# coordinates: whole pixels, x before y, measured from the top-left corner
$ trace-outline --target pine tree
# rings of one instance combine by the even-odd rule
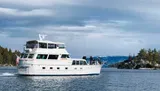
[[[159,55],[156,49],[154,49],[153,52],[153,64],[156,65],[154,64],[158,63]]]
[[[21,53],[20,52],[16,50],[15,50],[13,53],[11,49],[4,48],[0,46],[0,64],[7,64],[16,65],[15,61],[16,59],[16,55],[20,55]]]
[[[3,57],[0,52],[0,64],[3,64]]]
[[[142,60],[140,59],[146,60],[147,58],[147,50],[143,49],[142,48],[139,52],[137,58],[138,56],[138,60]]]
[[[151,49],[148,49],[147,61],[148,60],[151,64],[152,62],[153,57],[152,56],[153,54]]]

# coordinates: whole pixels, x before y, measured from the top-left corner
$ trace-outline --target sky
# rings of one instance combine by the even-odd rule
[[[160,14],[159,10],[160,6],[160,0],[0,0],[0,45],[4,47],[10,48],[14,50],[23,50],[23,46],[25,42],[29,40],[38,39],[38,34],[47,34],[46,40],[65,42],[68,52],[74,57],[81,57],[84,55],[91,56],[109,56],[122,55],[137,54],[141,48],[155,48],[160,49]]]

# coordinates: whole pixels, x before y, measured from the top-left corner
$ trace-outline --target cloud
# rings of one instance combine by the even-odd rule
[[[136,17],[138,17],[143,20],[147,20],[146,21],[150,20],[150,22],[154,22],[151,20],[155,19],[153,20],[157,20],[157,18],[159,22],[160,15],[159,17],[160,13],[158,12],[160,7],[160,5],[159,7],[160,1],[156,0],[119,0],[121,1],[113,0],[104,0],[98,1],[92,0],[88,0],[87,3],[84,4],[91,6],[92,7],[94,7],[106,9],[112,9],[120,11],[126,14],[132,13],[130,14],[132,14]],[[90,3],[93,2],[95,3]]]
[[[52,25],[47,26],[30,28],[14,28],[17,29],[21,29],[22,31],[21,33],[17,34],[17,33],[21,31],[10,32],[8,36],[15,36],[13,37],[7,37],[7,40],[15,41],[18,40],[21,45],[27,40],[38,38],[38,33],[44,33],[48,34],[48,38],[46,39],[49,39],[53,41],[58,41],[65,42],[69,51],[73,56],[77,55],[81,56],[84,55],[88,55],[86,56],[93,55],[104,55],[102,56],[109,55],[127,55],[130,53],[137,53],[139,49],[144,48],[148,48],[156,44],[160,45],[160,44],[155,42],[157,38],[160,34],[154,34],[139,32],[131,31],[127,31],[123,29],[124,26],[131,23],[126,23],[130,21],[122,21],[118,20],[118,24],[116,19],[114,22],[114,20],[106,22],[92,20],[90,21],[85,21],[85,25],[83,26],[63,26],[65,25],[59,26],[50,26]],[[7,43],[4,41],[2,41],[3,43],[8,44],[8,47],[17,46],[17,44],[11,43]],[[156,35],[154,37],[150,38],[147,37],[152,35]],[[23,38],[23,40],[19,40],[19,38]],[[19,35],[23,33],[23,36]],[[24,35],[28,33],[29,35]],[[33,37],[28,37],[28,36],[32,36]],[[151,41],[151,40],[155,40],[155,41]],[[23,48],[19,48],[20,50]],[[77,54],[73,55],[73,53]],[[149,43],[147,42],[150,41]],[[72,50],[75,49],[77,50]]]
[[[26,6],[35,7],[45,7],[52,6],[56,4],[76,4],[76,1],[72,0],[66,0],[68,1],[60,0],[44,0],[46,1],[42,0],[33,0],[35,1],[31,0],[24,1],[18,0],[13,0],[15,1],[11,0],[1,0],[0,3],[1,5],[5,5],[5,6],[9,5],[22,6],[20,7],[24,6],[28,7]]]
[[[160,1],[142,0],[102,0],[98,1],[94,0],[79,0],[81,1],[69,0],[66,1],[62,0],[29,0],[25,1],[15,0],[0,0],[0,40],[2,45],[15,49],[21,49],[21,45],[27,40],[33,39],[37,39],[39,33],[43,33],[48,35],[48,39],[55,41],[61,41],[66,43],[68,51],[72,53],[70,54],[77,55],[127,55],[130,53],[136,53],[142,48],[159,48],[160,44],[158,41],[160,33],[159,28],[160,30],[159,21],[159,14],[158,10]],[[6,41],[19,41],[16,43],[8,42]]]
[[[16,9],[4,8],[0,8],[0,15],[2,16],[6,15],[15,16],[53,16],[54,15],[53,11],[46,9],[36,9],[28,11],[25,11]]]

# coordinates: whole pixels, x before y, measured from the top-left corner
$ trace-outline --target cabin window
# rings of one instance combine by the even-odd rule
[[[69,55],[65,54],[62,54],[61,58],[69,58]]]
[[[86,65],[88,64],[84,61],[80,61],[80,65]]]
[[[84,65],[84,61],[80,61],[80,65]]]
[[[28,54],[24,54],[24,57],[22,58],[27,58],[28,56]]]
[[[34,54],[29,54],[28,58],[33,58],[34,56]]]
[[[58,70],[61,68],[57,67]]]
[[[76,64],[75,60],[73,60],[72,65],[75,65]]]
[[[47,59],[47,56],[49,55],[45,54],[38,54],[37,57],[37,59]]]
[[[69,67],[65,67],[66,71],[68,68]]]
[[[21,58],[23,58],[24,54],[23,52],[21,55]]]
[[[47,48],[47,43],[39,43],[39,48]]]
[[[72,63],[72,65],[86,65],[88,64],[84,61],[73,60]]]
[[[79,65],[79,61],[76,61],[76,65]]]
[[[54,44],[48,43],[48,49],[52,49],[56,48],[56,44]]]
[[[26,48],[33,48],[31,49],[36,48],[38,47],[38,42],[36,41],[28,41],[26,44]]]
[[[48,59],[58,59],[58,55],[49,55]]]
[[[86,61],[84,61],[84,65],[87,65]]]
[[[58,44],[59,49],[64,49],[65,48],[64,44]]]

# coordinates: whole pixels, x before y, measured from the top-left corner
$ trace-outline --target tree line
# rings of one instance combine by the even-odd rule
[[[4,47],[0,46],[0,64],[3,65],[11,65],[15,66],[16,64],[16,55],[20,56],[21,52],[20,54],[20,51],[17,50],[13,51],[12,50],[7,48],[2,48]]]
[[[143,62],[148,63],[152,65],[160,64],[160,50],[152,49],[154,50],[150,49],[146,50],[147,49],[141,49],[138,54],[134,59],[135,62],[138,62],[145,61]]]
[[[118,63],[110,65],[110,67],[124,68],[131,69],[147,68],[160,68],[160,50],[154,49],[141,49],[137,55],[135,56],[133,56],[129,55],[128,59],[123,61],[123,62]]]

